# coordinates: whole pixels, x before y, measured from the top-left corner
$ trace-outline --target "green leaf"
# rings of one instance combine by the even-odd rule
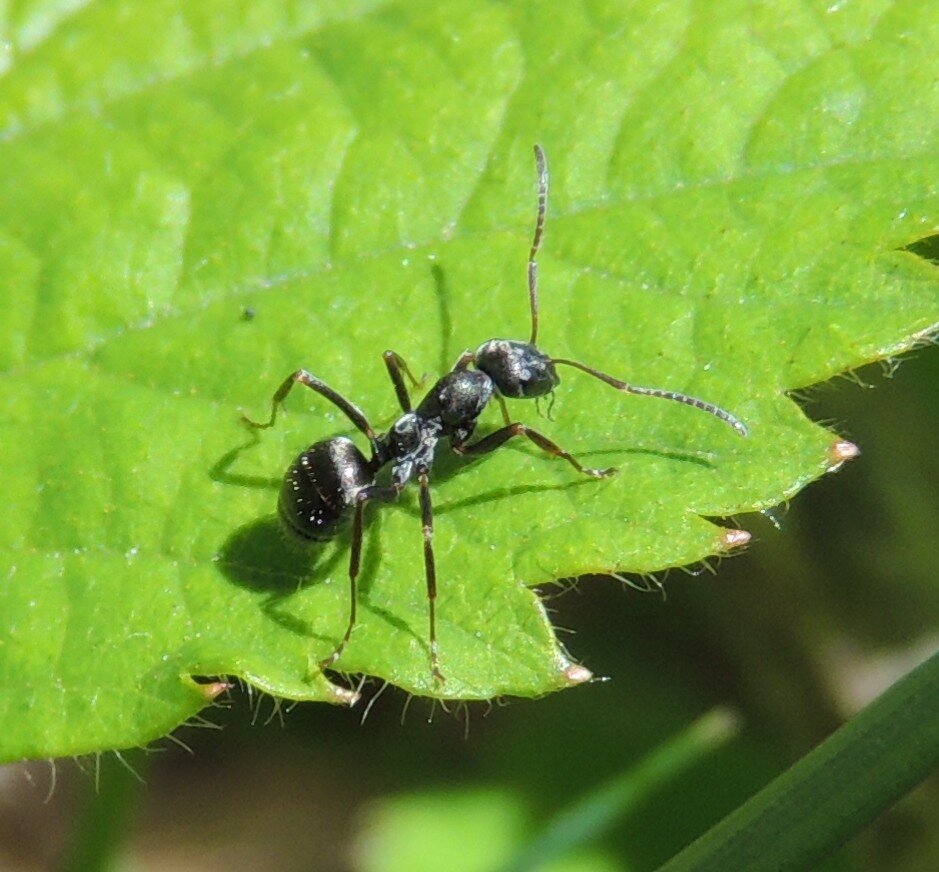
[[[729,710],[715,709],[617,776],[560,811],[545,825],[541,831],[500,867],[505,872],[521,872],[543,869],[566,858],[575,851],[598,841],[600,836],[618,819],[625,817],[667,781],[736,736],[738,729],[737,719]]]
[[[419,511],[413,488],[394,506],[369,511],[356,631],[338,666],[388,680],[415,693],[454,698],[544,694],[585,678],[559,646],[533,586],[580,574],[655,571],[727,551],[734,539],[708,519],[774,506],[837,464],[836,435],[809,421],[786,393],[913,346],[939,321],[939,283],[934,266],[904,248],[939,229],[936,22],[929,3],[777,4],[773,8],[735,2],[583,2],[545,11],[536,3],[323,3],[40,2],[0,8],[0,284],[0,422],[7,507],[0,523],[0,720],[0,759],[77,753],[150,741],[198,711],[222,685],[196,686],[190,676],[233,675],[285,698],[348,701],[351,695],[317,669],[346,627],[349,536],[307,553],[284,541],[273,518],[281,471],[309,443],[351,430],[340,413],[314,394],[291,395],[279,426],[253,441],[238,424],[238,409],[262,417],[278,383],[304,365],[362,406],[378,428],[394,421],[396,405],[379,353],[389,346],[433,377],[491,335],[528,336],[525,266],[536,206],[532,143],[546,147],[552,175],[550,214],[540,262],[542,347],[633,381],[697,395],[737,413],[752,431],[744,440],[718,420],[678,404],[621,395],[583,374],[566,370],[551,422],[520,402],[511,411],[587,462],[620,468],[614,480],[591,481],[525,443],[464,464],[443,451],[433,473],[440,598],[437,604],[443,687],[431,679]],[[489,409],[481,431],[501,422]]]
[[[555,813],[547,822],[534,826],[527,798],[515,790],[477,787],[406,793],[381,800],[369,811],[355,844],[354,853],[359,867],[369,872],[430,869],[477,870],[501,870],[505,872],[580,870],[592,872],[622,867],[621,863],[600,852],[596,845],[605,830],[643,805],[649,795],[737,736],[737,718],[726,709],[714,709],[604,783]],[[465,833],[472,832],[475,837],[467,842]]]

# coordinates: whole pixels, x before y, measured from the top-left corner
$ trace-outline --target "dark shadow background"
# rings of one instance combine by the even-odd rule
[[[116,856],[137,869],[350,870],[371,802],[412,792],[494,786],[512,792],[537,825],[555,810],[607,780],[718,703],[731,705],[744,717],[743,736],[670,785],[603,839],[602,848],[625,868],[651,870],[834,730],[845,718],[938,646],[939,630],[936,533],[939,528],[939,467],[934,444],[939,425],[939,354],[928,348],[906,358],[893,379],[877,366],[859,373],[876,391],[839,380],[808,392],[806,411],[862,446],[862,457],[801,493],[781,519],[781,531],[760,515],[737,519],[755,538],[746,554],[721,562],[716,575],[672,572],[666,581],[667,597],[640,593],[614,580],[588,580],[549,602],[556,624],[572,631],[566,643],[593,671],[613,679],[546,698],[447,712],[406,696],[390,688],[376,702],[362,725],[363,704],[353,711],[307,704],[277,714],[270,699],[257,700],[236,689],[228,707],[208,713],[224,730],[185,728],[176,732],[193,753],[164,740],[159,751],[127,755],[147,784],[143,790],[114,757],[104,758],[96,800],[94,761],[58,761],[52,797],[49,764],[0,768],[0,869],[100,868],[93,836],[117,817],[124,821]],[[919,788],[825,865],[824,869],[920,871],[939,867],[939,781]],[[467,833],[467,843],[486,834]]]

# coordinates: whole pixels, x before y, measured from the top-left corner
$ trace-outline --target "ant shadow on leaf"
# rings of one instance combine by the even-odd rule
[[[235,584],[251,591],[267,594],[260,606],[264,613],[283,628],[298,635],[334,643],[336,638],[318,633],[288,605],[289,600],[311,584],[333,575],[339,566],[344,567],[351,539],[351,530],[345,530],[334,540],[323,542],[300,542],[286,532],[279,518],[272,514],[254,520],[237,528],[219,548],[217,562],[223,574]],[[420,637],[399,617],[369,603],[369,595],[380,565],[381,513],[379,506],[368,506],[366,510],[368,530],[357,584],[359,604],[399,630],[411,633],[421,641]],[[214,481],[239,487],[277,492],[282,480],[232,471],[242,454],[259,443],[258,435],[252,433],[251,439],[224,454],[209,470],[209,477]]]
[[[255,590],[277,590],[281,596],[294,593],[312,579],[314,572],[322,577],[331,573],[351,542],[347,533],[339,536],[337,548],[332,542],[300,543],[284,531],[278,518],[272,515],[249,523],[235,531],[219,552],[226,575],[240,585]],[[457,500],[441,503],[435,506],[435,515],[442,517],[454,511],[496,503],[527,494],[559,492],[574,488],[599,486],[597,481],[573,476],[569,481],[552,484],[517,484],[488,490]],[[230,471],[244,452],[258,445],[261,439],[253,430],[248,441],[224,454],[208,471],[212,481],[253,489],[265,489],[276,493],[281,484],[281,479]],[[605,457],[644,456],[691,464],[708,469],[714,468],[714,453],[640,447],[582,451],[584,457]],[[362,592],[367,593],[372,577],[368,560],[379,542],[381,512],[388,509],[402,511],[414,518],[420,518],[420,509],[414,500],[403,494],[401,499],[390,506],[367,506],[368,544],[359,585]],[[440,451],[434,466],[433,482],[441,484],[491,459],[483,456],[469,461],[449,451]],[[535,451],[523,445],[505,447],[520,457],[546,463]]]
[[[506,446],[514,452],[524,439],[547,456],[565,461],[585,478],[527,485],[523,482],[471,497],[474,506],[523,492],[559,490],[586,486],[586,480],[611,477],[616,468],[590,468],[546,435],[510,416],[507,399],[547,400],[549,421],[555,389],[560,383],[557,367],[575,369],[625,394],[642,395],[681,403],[717,417],[743,437],[749,433],[745,423],[719,406],[674,390],[633,385],[577,360],[550,356],[539,347],[538,256],[547,215],[548,175],[544,150],[535,144],[538,191],[536,222],[528,259],[528,284],[531,331],[527,341],[495,338],[462,353],[415,406],[408,387],[423,388],[403,357],[391,349],[381,354],[402,413],[385,433],[377,433],[363,410],[310,371],[299,368],[286,377],[272,395],[268,420],[243,419],[251,427],[266,430],[275,424],[278,411],[296,385],[308,388],[341,412],[370,444],[369,457],[346,436],[318,440],[293,460],[282,485],[281,516],[296,536],[318,542],[302,551],[286,546],[276,524],[265,518],[238,529],[223,546],[220,558],[227,574],[237,583],[255,590],[273,590],[272,597],[287,597],[286,584],[291,580],[299,588],[315,574],[322,577],[349,542],[347,522],[354,519],[349,550],[350,616],[344,637],[320,667],[329,669],[338,661],[354,629],[358,588],[367,594],[380,558],[380,528],[365,534],[368,504],[396,503],[413,512],[418,487],[422,536],[429,623],[430,671],[439,684],[445,680],[439,666],[436,630],[437,569],[434,547],[434,503],[431,484],[447,480],[468,467],[437,447],[447,443],[465,459],[482,458]],[[225,454],[209,472],[214,480],[244,486],[276,490],[279,483],[230,471],[243,451],[258,443],[256,432],[250,442]],[[433,272],[444,352],[451,345],[453,325],[444,273],[438,266]],[[494,400],[502,410],[503,425],[485,434],[476,433],[483,411]],[[335,538],[339,545],[328,551],[318,540]],[[381,514],[372,512],[372,527]],[[408,496],[403,493],[409,483],[413,485]]]
[[[603,483],[588,478],[572,477],[568,480],[552,484],[534,483],[526,484],[522,481],[510,486],[494,488],[457,500],[452,500],[435,506],[435,516],[445,516],[451,512],[509,500],[514,497],[533,494],[559,492],[575,489],[603,487]],[[638,447],[626,448],[613,448],[579,452],[579,456],[586,458],[608,458],[619,459],[629,456],[646,456],[675,462],[692,464],[711,470],[715,466],[713,453]],[[441,452],[440,459],[434,464],[435,479],[438,483],[467,472],[469,468],[488,461],[488,457],[477,458],[470,462],[449,452]],[[520,460],[531,458],[531,465],[523,468],[534,470],[539,463],[557,463],[553,460],[540,457],[538,452],[524,445],[506,446],[506,450],[517,454]],[[403,509],[416,518],[420,516],[419,508],[409,505]]]
[[[224,574],[238,585],[253,591],[266,591],[280,599],[294,594],[311,578],[315,570],[328,573],[340,554],[327,555],[326,549],[301,545],[287,537],[276,515],[269,515],[251,521],[234,530],[218,551],[218,562]],[[232,471],[244,452],[257,446],[261,439],[253,432],[249,440],[227,452],[209,469],[208,475],[215,482],[244,488],[264,490],[276,493],[281,485],[280,479]]]
[[[325,542],[300,542],[286,532],[276,513],[253,520],[237,528],[218,550],[218,565],[224,575],[240,587],[265,595],[259,608],[275,623],[297,636],[335,644],[335,636],[318,632],[289,605],[292,598],[310,585],[334,575],[345,564],[351,543],[351,531],[347,528],[336,539]],[[403,511],[417,520],[421,516],[416,501],[403,493],[402,498],[391,507],[372,505],[366,507],[366,534],[357,585],[359,606],[397,630],[409,634],[426,647],[426,639],[399,616],[370,602],[370,593],[380,568],[382,512],[388,509]],[[603,486],[598,482],[585,478],[574,477],[555,484],[519,484],[491,489],[462,499],[441,503],[434,512],[442,517],[459,510],[502,502],[521,495],[564,491],[573,488]],[[265,490],[275,494],[281,486],[281,479],[233,471],[243,454],[259,444],[259,436],[252,432],[249,440],[225,453],[208,471],[212,481],[244,488]],[[709,467],[713,467],[713,457],[695,452],[682,452],[637,447],[628,449],[606,449],[586,453],[598,456],[644,455]],[[484,457],[468,461],[448,451],[442,451],[434,468],[434,478],[438,483],[446,481],[489,459]],[[508,446],[509,450],[523,457],[537,458],[537,454],[523,446]]]

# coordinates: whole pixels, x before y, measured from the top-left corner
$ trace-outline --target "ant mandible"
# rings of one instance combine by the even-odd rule
[[[295,384],[303,384],[334,404],[369,441],[371,456],[367,458],[349,438],[339,437],[317,442],[297,457],[285,475],[279,499],[279,514],[286,529],[301,540],[317,542],[333,539],[352,515],[353,529],[349,566],[350,606],[348,626],[339,644],[319,665],[325,671],[340,659],[356,624],[357,579],[361,561],[365,506],[369,501],[393,502],[412,479],[419,481],[429,619],[430,668],[437,683],[446,681],[440,668],[436,628],[437,580],[433,545],[433,512],[429,479],[439,439],[448,437],[451,449],[463,457],[476,457],[494,451],[513,437],[524,436],[548,454],[565,460],[580,473],[599,479],[615,473],[615,469],[585,468],[576,458],[541,433],[510,418],[504,398],[531,399],[549,395],[560,382],[556,369],[559,364],[583,371],[622,392],[673,400],[700,409],[728,423],[742,436],[748,430],[738,418],[718,406],[676,391],[630,385],[575,360],[549,357],[538,348],[538,269],[536,259],[544,231],[547,207],[548,177],[544,151],[535,145],[539,187],[537,220],[527,265],[531,316],[531,338],[526,342],[494,338],[460,356],[451,371],[438,380],[414,410],[404,380],[405,374],[414,386],[419,385],[401,355],[389,350],[382,355],[403,413],[387,433],[377,434],[360,408],[303,368],[289,375],[273,395],[270,419],[262,424],[243,417],[251,427],[266,428],[274,425],[278,408]],[[494,398],[500,403],[505,426],[471,444],[469,440],[486,405]],[[376,484],[376,474],[390,463],[391,484]]]

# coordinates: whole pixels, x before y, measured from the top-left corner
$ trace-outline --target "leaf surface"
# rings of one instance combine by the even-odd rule
[[[904,248],[939,230],[938,23],[928,2],[805,3],[580,2],[545,13],[534,3],[328,3],[36,2],[0,9],[0,288],[0,426],[7,510],[0,519],[0,720],[0,758],[70,754],[147,742],[196,713],[213,694],[190,676],[234,675],[281,697],[341,702],[350,696],[315,667],[340,639],[348,613],[348,534],[322,548],[300,551],[284,540],[273,515],[281,472],[310,442],[350,432],[349,422],[318,396],[295,391],[278,426],[255,439],[238,425],[238,410],[263,418],[276,385],[302,365],[357,402],[381,429],[398,414],[380,355],[388,347],[434,378],[491,335],[525,338],[529,331],[525,270],[536,200],[532,142],[548,153],[553,187],[540,268],[542,347],[637,383],[687,392],[730,409],[751,428],[744,440],[719,420],[674,403],[620,395],[585,375],[566,369],[551,421],[519,401],[511,411],[589,464],[618,466],[616,478],[595,482],[525,443],[467,464],[442,451],[433,472],[442,688],[430,677],[420,515],[414,488],[395,505],[369,511],[359,598],[360,623],[338,666],[386,679],[415,693],[462,699],[541,694],[570,685],[576,676],[532,587],[566,577],[614,571],[648,572],[691,563],[728,549],[724,529],[707,520],[774,506],[834,466],[836,434],[810,421],[787,393],[911,347],[939,322],[939,282],[933,265]],[[481,432],[500,426],[496,407],[485,414]]]

